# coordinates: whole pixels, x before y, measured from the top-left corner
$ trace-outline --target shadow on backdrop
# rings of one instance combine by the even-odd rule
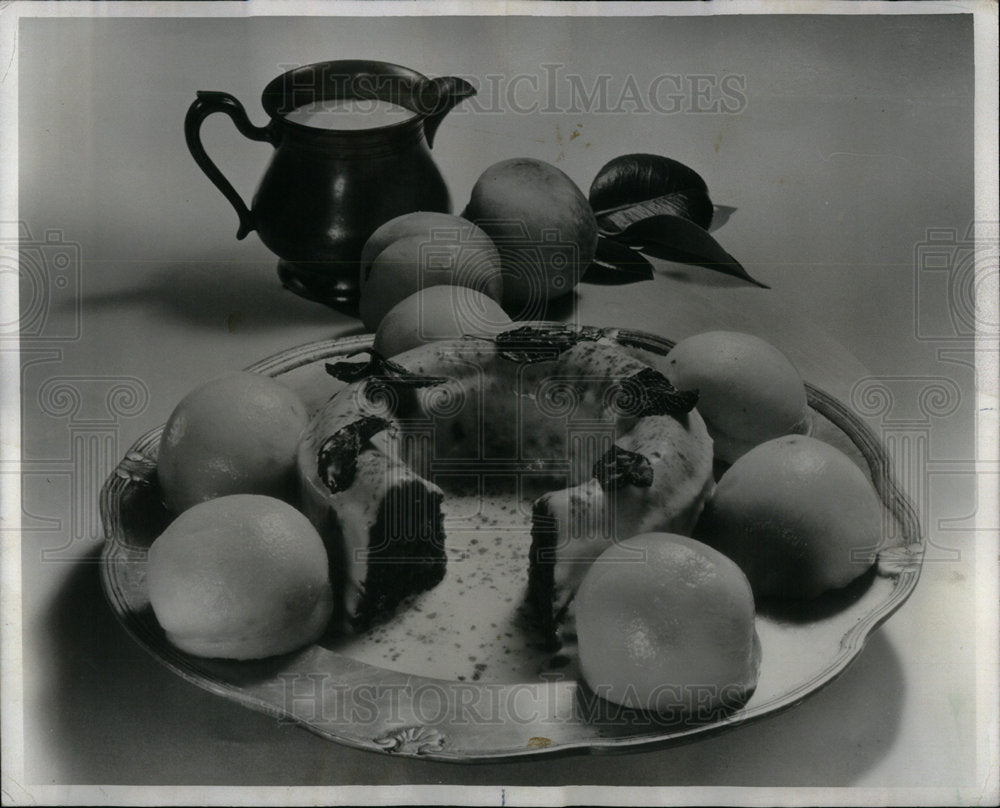
[[[306,300],[283,288],[275,272],[273,264],[213,261],[167,263],[144,268],[138,284],[111,292],[84,292],[82,301],[85,312],[136,306],[150,309],[163,316],[193,327],[237,333],[258,332],[289,325],[321,325],[342,322],[344,317],[326,306]]]

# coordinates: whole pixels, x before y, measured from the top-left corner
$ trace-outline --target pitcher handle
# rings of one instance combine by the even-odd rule
[[[428,146],[432,147],[435,134],[441,122],[448,112],[464,99],[476,95],[476,90],[474,86],[464,79],[456,77],[440,77],[427,80],[421,88],[421,104],[429,111],[424,120],[424,131]]]
[[[200,129],[202,123],[211,113],[222,112],[229,116],[240,133],[252,140],[270,142],[274,145],[274,133],[268,126],[260,127],[253,125],[239,101],[228,93],[211,91],[198,91],[196,100],[191,104],[185,119],[185,135],[188,148],[196,163],[233,206],[239,217],[237,239],[241,240],[255,229],[252,213],[232,185],[207,154],[201,142]]]

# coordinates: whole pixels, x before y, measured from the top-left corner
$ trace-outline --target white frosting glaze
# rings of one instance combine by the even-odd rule
[[[543,361],[523,363],[502,357],[491,340],[469,338],[426,344],[393,359],[412,373],[447,378],[443,384],[419,388],[397,388],[368,397],[364,393],[367,380],[352,383],[332,398],[312,422],[300,446],[299,461],[304,510],[327,540],[341,545],[329,548],[332,557],[346,557],[346,604],[351,614],[367,574],[366,549],[389,480],[422,480],[429,490],[441,493],[434,483],[456,468],[478,475],[495,468],[515,479],[521,473],[566,487],[547,495],[558,533],[556,576],[567,601],[590,560],[616,538],[651,530],[689,531],[712,487],[712,444],[699,414],[636,417],[623,408],[619,384],[650,367],[607,339],[581,341]],[[373,437],[358,455],[354,479],[347,489],[333,494],[320,479],[317,460],[322,443],[339,430],[371,414],[386,418],[391,426]],[[593,475],[594,464],[613,445],[646,455],[654,469],[650,488],[625,487],[605,492]],[[335,514],[340,531],[330,531],[330,510]]]
[[[616,442],[619,447],[644,455],[653,467],[653,483],[647,488],[628,485],[605,491],[595,477],[580,485],[553,492],[544,497],[555,534],[555,557],[553,573],[553,614],[563,613],[567,627],[572,623],[572,598],[591,562],[614,542],[642,533],[658,531],[682,534],[690,533],[714,488],[712,472],[712,443],[703,421],[695,410],[684,417],[652,416],[640,420],[632,430]]]

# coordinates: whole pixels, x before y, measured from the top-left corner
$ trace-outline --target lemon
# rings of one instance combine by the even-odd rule
[[[804,384],[797,370],[784,354],[767,342],[753,335],[728,331],[710,331],[689,337],[676,344],[661,364],[661,370],[677,389],[697,389],[699,393],[697,408],[704,419],[715,444],[715,456],[730,464],[755,445],[786,434],[809,432],[810,416]]]
[[[283,501],[259,495],[230,495],[197,504],[178,516],[149,548],[147,576],[148,593],[153,610],[169,641],[182,650],[199,656],[241,659],[260,658],[289,652],[315,640],[324,630],[332,614],[333,600],[326,550],[317,531],[305,516]]]
[[[440,285],[427,288],[411,295],[392,308],[381,322],[374,338],[373,349],[384,357],[391,357],[410,349],[436,340],[457,338],[468,334],[482,336],[493,335],[511,327],[511,320],[495,300],[477,291],[462,286]]]
[[[492,238],[499,251],[503,269],[503,304],[515,319],[532,319],[542,315],[548,302],[571,293],[594,258],[597,241],[597,222],[587,198],[566,174],[551,164],[532,158],[513,158],[493,164],[477,179],[463,215],[477,224]]]
[[[609,548],[590,566],[576,595],[576,619],[581,670],[590,689],[610,702],[687,720],[706,718],[743,704],[756,686],[761,648],[755,630],[755,605],[750,585],[738,566],[719,552],[694,539],[662,532],[637,535]]]
[[[467,219],[451,214],[429,211],[416,211],[395,217],[377,228],[367,240],[362,250],[360,262],[361,270],[359,286],[363,287],[367,280],[373,264],[378,255],[394,242],[406,237],[415,236],[422,236],[428,244],[435,243],[460,243],[476,245],[493,245],[488,236],[479,228]]]
[[[844,453],[813,437],[795,435],[774,439],[754,448],[734,463],[722,476],[696,530],[696,535],[735,560],[745,572],[757,597],[810,598],[847,585],[870,567],[882,536],[882,507],[875,490],[864,473]]]
[[[299,437],[307,425],[308,418],[304,405],[294,392],[271,378],[257,374],[242,372],[230,374],[208,382],[192,391],[180,401],[168,419],[159,446],[157,473],[165,504],[172,512],[179,513],[199,502],[228,494],[255,493],[293,500],[296,494],[296,456]]]
[[[500,257],[496,247],[488,235],[475,225],[461,217],[438,213],[419,212],[398,217],[383,225],[370,238],[363,249],[359,309],[359,317],[370,331],[376,330],[383,317],[395,304],[421,289],[442,284],[465,286],[477,290],[499,302],[502,298],[502,281]]]

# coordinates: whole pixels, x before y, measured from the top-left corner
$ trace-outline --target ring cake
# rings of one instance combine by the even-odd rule
[[[697,392],[677,390],[613,329],[543,325],[518,327],[489,339],[469,337],[425,344],[387,361],[374,354],[369,362],[328,364],[331,374],[347,382],[315,416],[300,443],[298,461],[304,511],[323,536],[343,595],[342,607],[355,631],[386,617],[409,595],[432,588],[444,578],[446,561],[442,502],[450,493],[474,485],[500,485],[510,492],[539,489],[532,510],[528,602],[548,639],[554,639],[556,627],[570,618],[572,598],[587,566],[615,540],[651,530],[689,533],[713,487],[711,439],[695,407]]]

